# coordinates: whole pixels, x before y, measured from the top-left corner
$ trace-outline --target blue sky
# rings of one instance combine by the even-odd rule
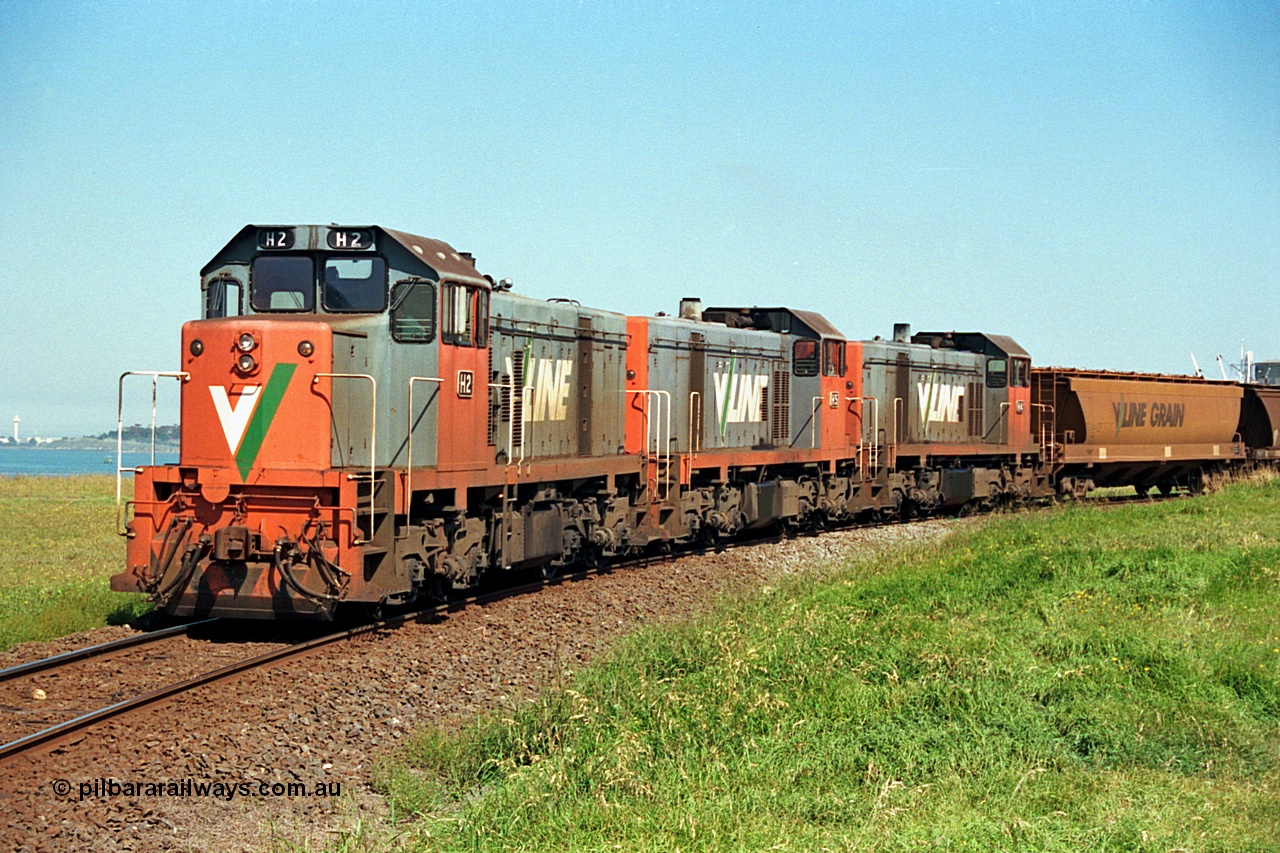
[[[79,435],[114,425],[117,376],[126,369],[176,369],[180,323],[198,314],[198,269],[246,222],[377,224],[438,238],[476,255],[480,269],[536,297],[564,297],[629,313],[673,311],[684,294],[721,304],[786,304],[820,311],[853,339],[889,334],[895,320],[923,329],[976,329],[1014,335],[1040,363],[1188,373],[1192,351],[1206,369],[1218,352],[1234,362],[1242,339],[1262,358],[1280,356],[1280,3],[411,3],[365,2],[85,3],[0,0],[0,284],[5,320],[0,336],[0,423],[21,414],[26,434]],[[127,421],[149,418],[149,393],[141,382],[128,397]],[[176,419],[176,389],[166,389],[160,420]]]

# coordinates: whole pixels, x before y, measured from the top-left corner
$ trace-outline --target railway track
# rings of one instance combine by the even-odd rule
[[[258,654],[245,657],[128,697],[0,745],[0,766],[19,756],[50,748],[102,723],[161,703],[204,686],[231,679],[244,672],[306,655],[323,647],[392,629],[413,621],[427,621],[442,614],[519,595],[534,593],[550,586],[579,581],[600,573],[668,561],[718,550],[729,551],[782,540],[783,535],[762,535],[756,538],[728,543],[718,549],[706,548],[667,554],[650,555],[597,568],[588,568],[527,583],[479,593],[460,599],[296,642]],[[219,620],[207,620],[80,649],[0,670],[0,684],[38,673],[46,673],[71,664],[102,657],[188,635],[192,628],[211,625]],[[1106,503],[1164,500],[1162,496],[1111,496],[1099,501]],[[876,527],[905,523],[896,519],[857,526]]]
[[[47,750],[78,736],[95,726],[159,704],[207,685],[229,680],[242,673],[306,655],[323,647],[395,628],[413,621],[426,621],[445,613],[514,596],[532,593],[554,585],[581,580],[619,566],[604,569],[589,569],[473,595],[465,598],[326,634],[239,659],[215,668],[144,691],[0,745],[0,766],[16,758]],[[0,670],[0,683],[39,673],[46,673],[71,664],[183,636],[195,625],[210,625],[218,620],[206,620],[72,651]],[[673,558],[665,555],[637,560],[624,565],[639,565]]]
[[[33,748],[0,768],[6,780],[0,787],[0,838],[16,840],[8,849],[99,849],[106,840],[129,838],[136,849],[181,850],[216,837],[227,847],[260,847],[261,819],[278,825],[343,826],[348,786],[357,793],[367,790],[372,766],[420,727],[453,728],[480,714],[520,707],[601,655],[638,626],[701,615],[716,602],[851,556],[885,553],[905,545],[938,541],[957,526],[944,521],[850,529],[827,536],[800,536],[760,549],[736,548],[669,561],[654,558],[648,568],[594,573],[588,582],[539,583],[506,592],[507,600],[474,608],[460,601],[449,614],[432,616],[444,608],[429,608],[422,620],[253,670],[70,735],[64,744]],[[214,808],[210,798],[160,795],[132,799],[83,790],[100,778],[122,782],[144,780],[247,783],[254,793]],[[260,784],[280,781],[341,783],[344,799],[259,795]],[[511,595],[516,591],[539,588],[539,594]],[[332,841],[328,835],[313,840],[319,846]]]
[[[213,625],[218,620],[210,619],[139,634],[117,640],[85,647],[45,658],[0,669],[0,683],[24,676],[56,669],[76,662],[109,655],[122,650],[148,645],[175,637],[187,635],[195,627]]]

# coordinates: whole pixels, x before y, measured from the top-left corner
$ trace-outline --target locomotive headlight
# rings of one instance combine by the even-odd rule
[[[253,350],[256,345],[256,341],[253,335],[249,333],[243,333],[238,337],[237,346],[242,353],[247,353]]]
[[[189,351],[192,356],[198,356],[203,353],[204,345],[200,339],[193,339],[189,345]]]
[[[298,344],[297,349],[298,353],[303,357],[310,357],[314,351],[314,345],[309,340],[303,340]]]
[[[238,357],[236,364],[238,370],[242,373],[249,374],[256,368],[256,361],[250,354],[244,353]]]

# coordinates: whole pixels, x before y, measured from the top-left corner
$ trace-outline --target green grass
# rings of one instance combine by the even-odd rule
[[[1280,850],[1280,483],[1236,485],[1203,498],[1119,507],[1078,506],[988,520],[936,547],[877,564],[855,563],[823,581],[799,581],[738,603],[698,623],[643,632],[566,685],[524,708],[486,718],[453,737],[426,730],[381,771],[380,784],[400,821],[394,827],[343,839],[344,849],[376,849],[391,842],[429,850],[1195,850]]]
[[[0,477],[0,651],[30,640],[48,640],[81,630],[111,624],[124,624],[151,609],[144,596],[110,593],[107,580],[124,566],[125,540],[115,534],[115,478],[97,475],[68,477]]]

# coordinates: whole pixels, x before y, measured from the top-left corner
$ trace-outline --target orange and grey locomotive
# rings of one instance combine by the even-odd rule
[[[1191,379],[1032,369],[1030,356],[1008,337],[975,333],[896,333],[893,340],[850,341],[818,313],[786,307],[703,307],[687,298],[676,316],[631,317],[562,299],[535,300],[479,272],[473,258],[439,241],[377,227],[247,226],[202,271],[203,318],[183,325],[180,370],[168,373],[181,381],[181,446],[178,464],[138,468],[127,525],[128,563],[111,588],[149,593],[164,613],[266,619],[332,619],[341,608],[377,610],[470,587],[496,572],[598,564],[651,549],[713,544],[761,530],[797,531],[870,518],[905,517],[1076,494],[1093,485],[1192,486],[1229,467],[1277,456],[1280,398],[1271,390]]]

